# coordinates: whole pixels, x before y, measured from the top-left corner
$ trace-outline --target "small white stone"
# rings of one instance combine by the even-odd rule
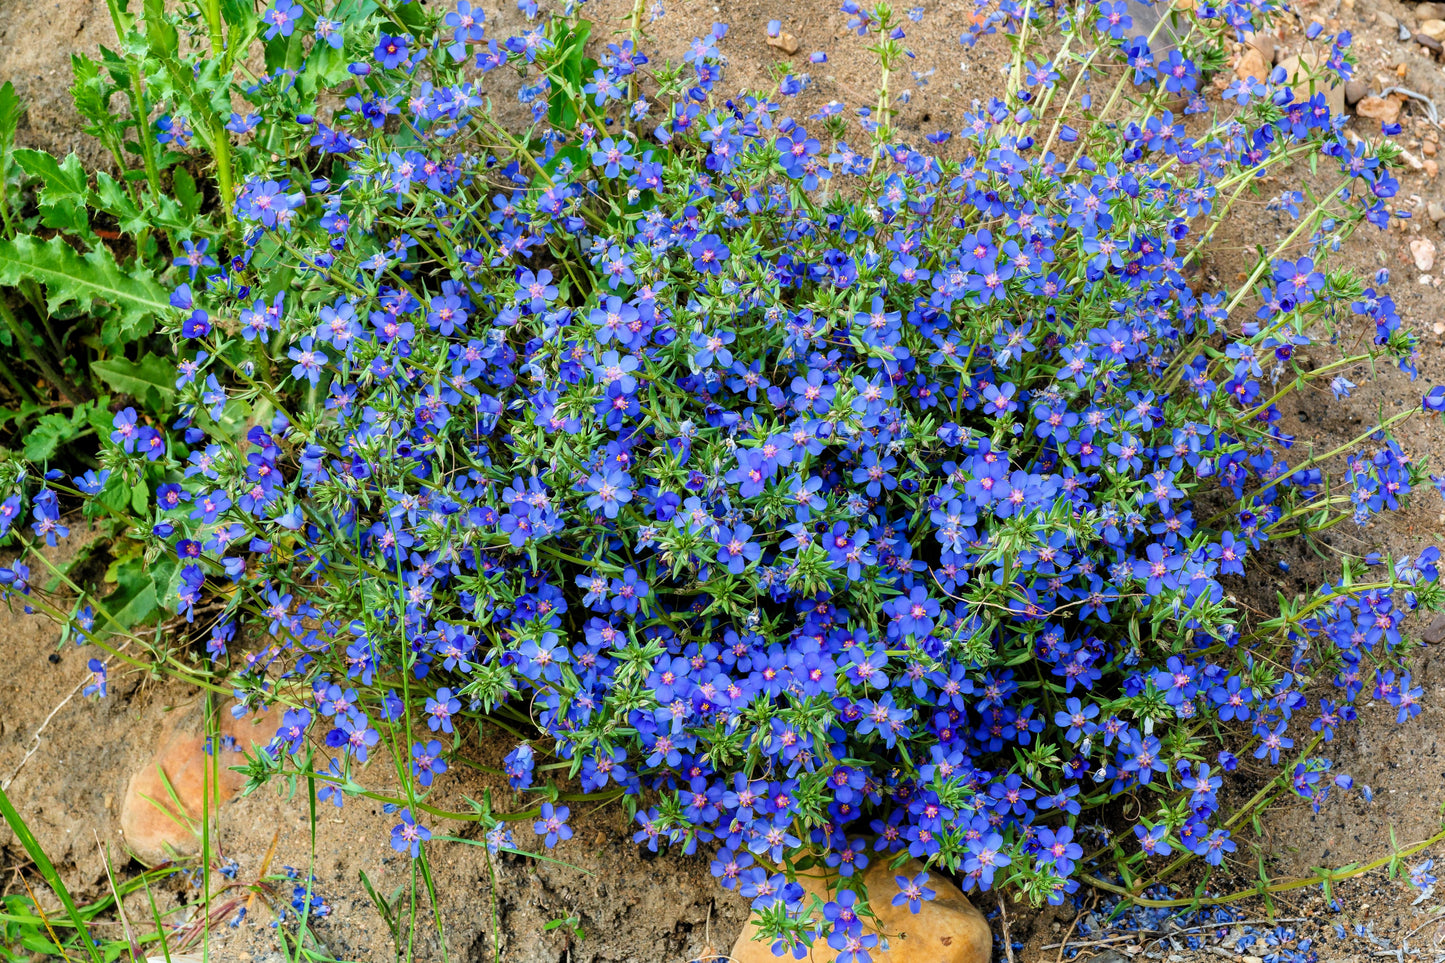
[[[1436,253],[1436,246],[1432,240],[1423,237],[1410,240],[1409,246],[1416,266],[1422,272],[1429,272],[1434,265]]]

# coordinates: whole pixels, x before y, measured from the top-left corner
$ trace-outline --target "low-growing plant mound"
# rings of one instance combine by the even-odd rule
[[[883,67],[879,103],[850,121],[841,104],[795,119],[787,106],[807,77],[727,98],[721,25],[671,64],[644,54],[640,6],[625,39],[590,44],[587,21],[559,14],[510,37],[488,37],[478,11],[348,3],[331,15],[281,0],[203,52],[195,81],[227,92],[236,43],[259,39],[271,73],[236,90],[256,111],[222,121],[215,96],[172,97],[162,142],[215,156],[222,209],[206,230],[178,234],[170,297],[180,406],[166,423],[119,411],[98,471],[71,479],[14,472],[2,515],[25,545],[63,533],[60,498],[83,492],[89,513],[123,519],[144,551],[149,590],[194,624],[208,667],[148,644],[149,658],[178,675],[234,689],[245,710],[277,705],[278,737],[249,768],[254,781],[305,771],[335,805],[366,788],[368,751],[391,746],[406,788],[391,845],[423,858],[438,818],[483,820],[493,846],[510,846],[506,821],[530,824],[549,846],[569,837],[569,802],[618,800],[643,845],[715,852],[715,874],[766,914],[781,951],[823,938],[850,961],[868,956],[855,912],[804,904],[790,874],[820,862],[848,878],[871,861],[916,857],[973,891],[1015,885],[1037,901],[1061,902],[1086,877],[1136,894],[1195,855],[1215,867],[1236,850],[1239,822],[1282,791],[1316,800],[1351,787],[1317,752],[1365,697],[1418,713],[1401,624],[1413,609],[1440,606],[1436,551],[1411,559],[1341,558],[1338,579],[1260,619],[1236,602],[1262,546],[1397,509],[1423,478],[1388,429],[1445,403],[1441,389],[1341,448],[1300,456],[1280,426],[1282,399],[1303,389],[1349,394],[1348,376],[1379,357],[1410,366],[1414,347],[1389,298],[1325,267],[1331,249],[1362,220],[1384,228],[1396,185],[1385,160],[1349,144],[1311,81],[1275,76],[1210,85],[1229,40],[1269,16],[1268,4],[1180,5],[1142,37],[1122,4],[1004,4],[963,39],[1006,27],[1017,49],[1003,96],[974,106],[953,142],[903,143],[888,82],[905,60],[907,21],[844,4]],[[1297,223],[1234,292],[1189,286],[1213,227],[1269,173],[1301,177],[1305,162],[1330,182],[1317,196],[1292,188],[1274,199]],[[447,813],[427,803],[472,720],[484,715],[520,736],[504,765],[521,810]],[[518,76],[534,126],[508,131],[487,106],[488,74]],[[1278,770],[1242,810],[1221,812],[1220,787],[1246,755]],[[1313,32],[1318,88],[1349,75],[1348,36]],[[1088,839],[1082,830],[1128,796],[1134,831]],[[87,603],[76,623],[103,647],[125,621]],[[20,562],[3,571],[10,594],[47,606]],[[169,16],[153,9],[148,42],[178,42]],[[1372,329],[1354,354],[1333,348],[1355,324]],[[322,743],[338,761],[315,772]]]

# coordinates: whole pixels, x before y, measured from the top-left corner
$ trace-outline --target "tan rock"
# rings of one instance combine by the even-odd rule
[[[1370,96],[1363,97],[1356,106],[1356,112],[1359,116],[1378,121],[1383,125],[1397,123],[1402,104],[1400,99],[1395,95],[1385,98]]]
[[[1420,24],[1418,32],[1423,34],[1434,40],[1445,42],[1445,19],[1425,19]]]
[[[1277,38],[1271,33],[1255,33],[1251,31],[1245,31],[1243,38],[1244,43],[1259,52],[1265,64],[1273,64],[1277,49]]]
[[[1423,164],[1425,173],[1431,180],[1439,175],[1439,165],[1434,159],[1426,159]]]
[[[879,947],[869,951],[873,959],[882,963],[988,963],[992,953],[992,934],[983,916],[953,884],[937,872],[930,872],[928,886],[936,892],[935,899],[922,903],[919,914],[912,914],[906,905],[892,906],[892,898],[897,892],[894,875],[913,877],[924,869],[918,861],[911,860],[895,872],[882,860],[872,863],[863,876],[870,898],[870,905],[881,927],[865,919],[863,933],[880,935]],[[768,941],[753,941],[757,926],[750,920],[729,954],[734,963],[776,963],[780,958],[773,955]],[[827,901],[836,892],[837,877],[813,875],[798,878],[808,892]],[[830,963],[840,952],[819,939],[805,959],[810,963]]]
[[[799,43],[795,37],[790,33],[783,31],[777,37],[769,36],[766,41],[768,45],[780,50],[789,55],[794,55],[799,51],[800,47]]]
[[[1332,117],[1342,114],[1345,108],[1345,93],[1343,85],[1316,66],[1317,60],[1313,55],[1306,54],[1302,57],[1298,55],[1293,55],[1282,60],[1279,65],[1286,71],[1286,77],[1296,99],[1303,101],[1311,99],[1315,94],[1323,91]]]
[[[1431,270],[1435,264],[1436,248],[1434,242],[1427,238],[1415,238],[1410,241],[1409,245],[1415,265],[1422,272]]]
[[[1445,19],[1445,5],[1429,2],[1418,4],[1415,8],[1415,16],[1422,21]]]
[[[1427,214],[1430,220],[1437,224],[1445,220],[1445,206],[1438,201],[1431,200],[1427,205]]]
[[[1259,50],[1252,46],[1246,46],[1242,54],[1235,65],[1234,72],[1237,77],[1243,80],[1254,79],[1262,82],[1268,78],[1269,71],[1265,64],[1264,58]]]
[[[252,752],[254,745],[265,745],[275,733],[280,718],[273,713],[234,720],[227,711],[221,714],[221,738],[214,754],[207,754],[207,737],[171,729],[163,738],[161,747],[151,761],[131,777],[122,800],[119,822],[124,847],[143,864],[152,865],[197,852],[203,816],[208,812],[212,815],[244,787],[245,778],[230,768],[244,763],[243,752]]]

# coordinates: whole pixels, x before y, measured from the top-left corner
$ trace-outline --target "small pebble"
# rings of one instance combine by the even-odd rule
[[[766,41],[768,45],[780,50],[789,55],[796,54],[800,48],[798,41],[792,34],[784,31],[775,36],[769,36]]]
[[[1415,265],[1421,272],[1427,272],[1431,270],[1434,264],[1436,253],[1436,246],[1432,240],[1422,237],[1411,240],[1409,245]]]

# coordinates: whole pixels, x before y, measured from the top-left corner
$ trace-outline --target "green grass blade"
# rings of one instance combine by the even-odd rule
[[[91,940],[85,924],[68,890],[51,862],[12,804],[4,790],[0,788],[0,812],[49,886],[60,900],[68,916],[77,929],[78,935],[93,963],[101,963],[101,958]]]

